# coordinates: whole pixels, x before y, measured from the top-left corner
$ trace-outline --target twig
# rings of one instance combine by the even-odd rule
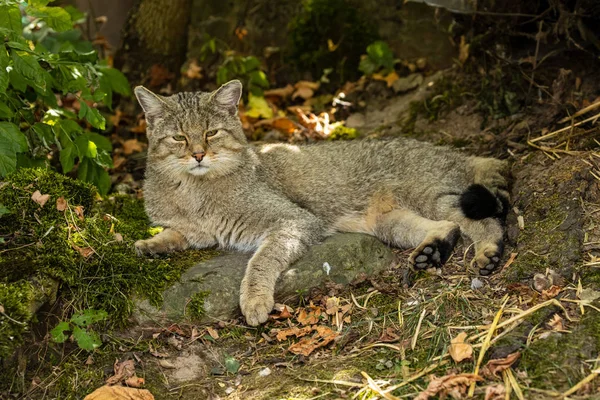
[[[478,375],[480,367],[486,352],[490,345],[491,338],[496,330],[500,319],[502,315],[507,302],[509,298],[508,295],[505,295],[502,304],[495,317],[488,332],[479,354],[476,366],[474,372],[475,375]],[[468,397],[473,397],[475,389],[476,382],[472,382],[469,389]]]
[[[557,130],[536,138],[530,140],[531,143],[536,142],[550,138],[555,136],[559,134],[560,133],[567,131],[575,127],[591,121],[600,118],[600,114],[597,114],[584,120],[568,126]]]
[[[592,373],[580,381],[568,390],[561,395],[562,399],[570,395],[575,393],[582,387],[596,378],[600,373],[600,369],[599,369],[592,371]]]
[[[600,107],[600,101],[597,102],[592,104],[578,111],[574,114],[570,116],[565,117],[557,122],[561,124],[587,113],[599,107]]]
[[[373,391],[382,396],[386,399],[391,400],[400,400],[399,398],[393,395],[388,392],[384,392],[376,383],[366,372],[362,371],[361,372],[362,376],[366,378],[368,383],[369,388]]]
[[[385,389],[384,392],[388,393],[407,385],[413,381],[417,380],[426,375],[437,368],[446,364],[450,361],[444,360],[439,363],[435,364],[423,369],[423,370],[398,384]]]
[[[519,400],[525,400],[521,389],[518,383],[515,378],[511,368],[507,368],[503,373],[505,373],[515,394]]]
[[[425,316],[427,310],[425,309],[424,309],[421,314],[417,325],[416,330],[411,343],[411,350],[414,350],[418,337],[422,322]]]

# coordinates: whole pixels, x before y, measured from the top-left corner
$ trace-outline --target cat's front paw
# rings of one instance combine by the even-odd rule
[[[273,309],[274,305],[274,301],[273,294],[260,293],[250,290],[242,290],[242,293],[240,297],[240,305],[242,313],[245,317],[248,325],[253,326],[259,325],[267,321],[269,314]]]
[[[156,255],[156,251],[154,248],[153,242],[150,240],[139,240],[134,243],[134,247],[137,255],[141,257],[144,256],[154,256]]]
[[[502,242],[495,243],[497,244],[489,243],[481,246],[477,249],[475,257],[472,262],[472,265],[478,268],[480,275],[487,276],[499,268],[502,257],[504,246]]]

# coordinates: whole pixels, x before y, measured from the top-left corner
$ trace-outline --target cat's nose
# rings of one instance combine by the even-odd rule
[[[191,155],[198,161],[196,162],[201,162],[205,154],[204,152],[195,152]]]

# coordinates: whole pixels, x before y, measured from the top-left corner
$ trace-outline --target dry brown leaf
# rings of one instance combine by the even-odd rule
[[[136,139],[131,139],[124,141],[122,145],[124,155],[129,155],[134,153],[135,152],[139,152],[143,151],[143,149],[144,145]]]
[[[145,383],[145,379],[140,377],[134,376],[125,380],[125,385],[131,387],[137,388],[141,388]]]
[[[322,313],[322,309],[311,304],[309,312],[306,308],[300,309],[297,319],[302,325],[312,325],[318,323],[320,319]]]
[[[113,169],[117,170],[118,169],[128,160],[126,158],[115,154],[113,157]]]
[[[545,290],[542,291],[542,297],[549,299],[552,298],[556,297],[560,292],[562,289],[561,287],[556,285],[552,285],[549,289]]]
[[[292,315],[288,306],[284,305],[283,306],[279,312],[279,314],[273,315],[272,314],[272,318],[277,320],[280,319],[287,319],[292,318]]]
[[[123,362],[116,360],[113,367],[114,371],[114,375],[110,377],[106,380],[106,385],[112,385],[117,384],[125,380],[135,376],[135,365],[133,360],[127,360]]]
[[[286,117],[277,117],[275,118],[260,120],[253,124],[255,129],[262,126],[269,126],[282,132],[288,134],[290,134],[300,128],[293,121]]]
[[[131,132],[136,133],[146,133],[147,128],[147,124],[145,119],[140,119],[137,126],[130,129]]]
[[[171,369],[175,369],[176,367],[171,361],[164,359],[160,359],[159,361],[159,365],[164,368]]]
[[[558,314],[554,314],[552,318],[548,323],[552,330],[557,331],[563,331],[564,329],[563,318]]]
[[[302,338],[299,342],[292,345],[287,350],[295,354],[300,354],[305,356],[309,356],[312,352],[318,348],[323,347],[334,341],[339,334],[328,327],[324,326],[316,326],[315,329],[317,331],[312,337],[308,338]]]
[[[73,244],[72,246],[75,250],[79,252],[82,257],[87,258],[91,256],[95,252],[93,248],[91,247],[87,247],[83,248]]]
[[[202,71],[202,67],[198,65],[198,64],[196,59],[192,59],[187,68],[184,74],[187,78],[192,79],[202,79],[203,76],[201,72]]]
[[[283,99],[287,98],[293,94],[295,89],[292,85],[288,84],[286,87],[273,89],[268,90],[264,91],[264,96],[267,97],[279,97]]]
[[[491,385],[486,387],[485,396],[485,400],[505,400],[506,390],[503,384],[498,384],[496,385]]]
[[[449,353],[453,360],[458,363],[466,359],[470,359],[472,356],[473,350],[471,345],[464,342],[467,336],[466,332],[461,332],[459,335],[452,339],[449,348]]]
[[[315,82],[303,80],[299,81],[293,86],[297,89],[304,87],[308,88],[314,91],[319,89],[320,85],[320,82]]]
[[[519,358],[521,354],[520,352],[510,353],[506,358],[493,359],[489,360],[483,369],[484,373],[487,375],[495,375],[499,372],[501,372],[511,367]]]
[[[44,207],[44,206],[50,197],[50,195],[48,194],[43,194],[38,190],[37,190],[32,194],[31,199],[34,201],[42,207]]]
[[[329,297],[326,301],[326,313],[329,315],[334,315],[339,309],[339,302],[340,304],[339,298],[335,297]]]
[[[307,326],[302,328],[294,327],[288,329],[284,329],[277,332],[276,338],[278,341],[282,341],[287,339],[287,338],[291,336],[295,336],[299,338],[308,334],[314,329],[310,326]]]
[[[308,87],[298,87],[300,88],[296,89],[292,96],[292,100],[293,100],[299,97],[305,100],[312,98],[314,95],[314,90]]]
[[[122,386],[103,386],[86,396],[84,400],[154,400],[154,396],[146,389],[139,389]]]
[[[78,218],[82,221],[85,219],[84,214],[84,207],[80,205],[74,207],[75,214],[76,214]]]
[[[393,83],[400,78],[396,72],[392,70],[392,72],[384,76],[384,75],[376,73],[372,75],[372,78],[376,80],[381,80],[386,82],[387,86],[388,87],[392,87]]]
[[[219,339],[219,335],[218,333],[215,329],[211,327],[207,327],[206,329],[208,334],[214,339]]]
[[[451,391],[457,391],[460,393],[464,393],[469,385],[473,382],[481,381],[484,379],[479,376],[474,374],[451,374],[449,375],[438,378],[432,375],[431,380],[427,388],[417,396],[413,400],[426,400],[439,394],[441,398]]]
[[[395,329],[392,327],[387,327],[382,333],[382,334],[379,339],[380,342],[389,343],[397,342],[400,338],[400,336],[395,333]]]
[[[64,197],[63,198],[62,196],[58,198],[56,202],[56,209],[61,212],[64,211],[67,207],[67,202]]]
[[[167,68],[162,65],[155,64],[150,68],[149,75],[150,79],[149,86],[152,87],[161,87],[169,81],[175,77]]]

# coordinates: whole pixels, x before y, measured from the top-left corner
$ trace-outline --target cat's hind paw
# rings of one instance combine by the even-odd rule
[[[479,269],[479,274],[483,276],[487,276],[491,274],[499,267],[502,258],[503,248],[504,246],[502,242],[495,244],[491,243],[486,245],[483,249],[477,251],[475,257],[472,261],[472,265]]]
[[[427,237],[411,254],[409,258],[409,262],[416,270],[426,270],[432,268],[439,268],[448,260],[460,236],[460,229],[457,227],[450,230],[446,235],[441,237],[436,235],[431,237]]]
[[[242,295],[240,301],[240,305],[242,313],[245,316],[247,324],[251,326],[257,326],[267,321],[269,314],[273,309],[274,305],[274,300],[272,295],[260,294],[250,294],[246,295]]]

